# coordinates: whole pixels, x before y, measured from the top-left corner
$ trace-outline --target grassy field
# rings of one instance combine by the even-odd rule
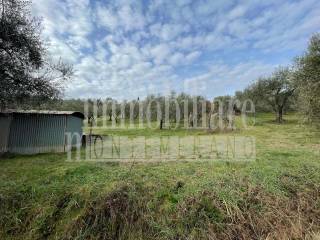
[[[247,130],[239,129],[233,132],[213,134],[226,135],[250,135],[256,137],[256,162],[189,162],[179,161],[167,163],[131,164],[110,163],[66,162],[65,154],[44,154],[33,156],[9,156],[0,160],[0,239],[161,239],[315,239],[320,236],[320,132],[311,127],[299,124],[298,118],[294,115],[285,116],[286,122],[281,125],[274,123],[272,114],[258,115],[255,126]],[[203,130],[194,131],[176,130],[152,130],[117,129],[97,133],[134,136],[139,135],[151,136],[168,135],[210,134]]]

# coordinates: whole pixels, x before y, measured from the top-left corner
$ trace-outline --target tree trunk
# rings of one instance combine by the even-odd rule
[[[163,119],[161,119],[160,122],[160,130],[164,129],[163,128]]]
[[[284,122],[283,121],[283,108],[281,107],[279,108],[278,109],[277,118],[277,122],[280,123]]]
[[[193,128],[193,120],[191,120],[190,123],[190,127]]]

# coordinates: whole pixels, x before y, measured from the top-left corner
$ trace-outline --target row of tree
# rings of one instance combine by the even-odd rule
[[[107,120],[116,124],[124,122],[123,120],[127,120],[131,123],[138,124],[142,121],[148,123],[157,121],[160,129],[181,126],[188,128],[206,128],[211,129],[219,126],[219,128],[234,128],[234,116],[243,112],[247,114],[255,112],[253,101],[246,99],[242,102],[230,96],[220,96],[210,101],[201,96],[194,96],[184,93],[177,94],[172,92],[168,96],[154,95],[150,95],[143,99],[139,99],[128,101],[119,101],[110,98],[104,99],[74,99],[55,101],[49,103],[45,103],[39,106],[39,109],[72,110],[85,112],[90,119],[92,117],[105,119],[99,123],[106,123]]]
[[[102,99],[74,99],[55,101],[44,103],[38,106],[39,109],[71,110],[84,112],[86,106],[89,115],[96,115],[99,117],[105,117],[109,121],[119,122],[120,119],[129,119],[136,122],[141,119],[162,122],[164,124],[172,122],[175,123],[178,121],[187,121],[191,127],[202,120],[203,115],[209,116],[213,109],[212,103],[201,96],[193,96],[183,93],[177,95],[174,91],[168,96],[150,95],[143,99],[139,99],[128,101],[118,101],[115,99],[110,98]],[[34,105],[29,107],[34,108]]]

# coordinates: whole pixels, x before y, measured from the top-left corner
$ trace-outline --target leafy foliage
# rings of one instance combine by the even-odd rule
[[[316,34],[311,38],[307,52],[301,57],[297,58],[296,62],[297,70],[295,76],[296,83],[298,90],[299,96],[300,110],[303,114],[309,121],[319,123],[320,121],[320,58],[320,34]]]
[[[63,88],[62,81],[70,78],[73,72],[71,66],[62,62],[61,60],[56,63],[49,59],[45,46],[45,44],[41,38],[41,20],[31,17],[29,9],[30,5],[30,1],[12,0],[1,0],[0,5],[1,16],[0,23],[0,108],[15,107],[24,102],[32,100],[37,102],[60,97]]]
[[[276,119],[280,124],[283,120],[283,112],[288,109],[289,105],[289,101],[293,94],[295,90],[293,81],[292,72],[287,68],[278,68],[269,78],[261,78],[256,82],[251,85],[244,90],[245,94],[248,98],[253,99],[254,102],[269,106],[277,115]]]

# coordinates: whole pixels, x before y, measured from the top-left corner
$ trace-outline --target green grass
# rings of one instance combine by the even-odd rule
[[[257,117],[256,125],[249,129],[240,128],[233,132],[215,133],[221,135],[255,135],[257,147],[257,159],[253,162],[181,162],[137,164],[72,162],[66,162],[65,154],[42,154],[34,156],[9,156],[0,160],[0,239],[132,239],[234,239],[237,235],[238,239],[292,238],[301,239],[320,231],[320,135],[318,131],[308,126],[301,125],[295,115],[288,115],[284,124],[280,125],[273,122],[273,116],[269,114],[262,114]],[[182,130],[123,129],[109,130],[103,129],[96,132],[100,134],[138,136],[209,134],[204,130]]]

